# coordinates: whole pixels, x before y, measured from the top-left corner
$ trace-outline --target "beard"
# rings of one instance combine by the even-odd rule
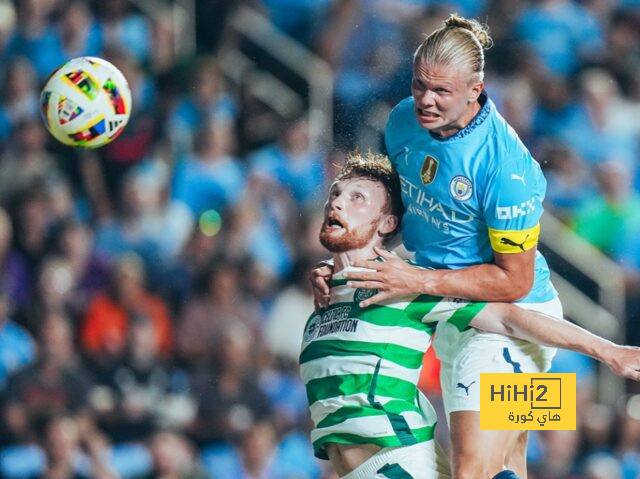
[[[377,220],[373,220],[369,225],[365,225],[353,230],[346,228],[339,235],[323,226],[319,234],[319,239],[322,245],[328,250],[333,253],[341,253],[362,248],[370,242],[377,229]]]

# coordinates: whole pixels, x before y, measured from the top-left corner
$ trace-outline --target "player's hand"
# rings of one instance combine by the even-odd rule
[[[377,293],[371,297],[360,302],[359,306],[363,308],[390,298],[420,293],[420,270],[410,265],[393,253],[377,247],[373,250],[386,261],[381,262],[374,260],[358,260],[353,262],[353,266],[375,270],[370,272],[352,272],[346,273],[345,277],[350,280],[346,285],[355,288],[376,289]]]
[[[616,345],[608,356],[609,356],[605,362],[610,369],[617,375],[637,381],[640,381],[640,348],[633,346],[626,346]]]
[[[330,298],[330,289],[329,284],[333,271],[333,267],[325,262],[320,262],[311,272],[309,278],[313,288],[314,302],[314,307],[316,311],[319,309],[324,308],[329,306]]]

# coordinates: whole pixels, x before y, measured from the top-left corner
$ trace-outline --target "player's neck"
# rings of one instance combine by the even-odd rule
[[[466,111],[455,124],[450,125],[441,131],[433,132],[443,138],[447,138],[452,136],[456,134],[461,130],[467,127],[479,112],[481,108],[480,102],[476,102],[470,103]]]
[[[354,261],[361,260],[369,260],[377,257],[378,256],[373,249],[375,245],[368,245],[360,249],[356,249],[345,252],[333,254],[334,266],[334,274],[339,272],[352,265]]]

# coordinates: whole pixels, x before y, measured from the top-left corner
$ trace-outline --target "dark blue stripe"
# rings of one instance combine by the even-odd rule
[[[376,365],[367,398],[370,405],[374,408],[385,412],[393,430],[403,446],[417,444],[417,441],[404,417],[402,415],[385,410],[383,405],[377,401],[375,401],[375,392],[381,363],[381,359],[379,359]]]
[[[520,479],[513,471],[509,470],[504,470],[493,477],[493,479]]]
[[[510,354],[509,350],[506,346],[503,349],[503,356],[505,360],[507,363],[512,365],[514,370],[514,373],[522,373],[522,371],[520,367],[520,363],[513,361]]]

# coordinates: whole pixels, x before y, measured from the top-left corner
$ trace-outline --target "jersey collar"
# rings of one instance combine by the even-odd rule
[[[481,104],[481,108],[468,125],[453,135],[445,138],[431,132],[428,133],[436,140],[444,143],[454,141],[463,138],[472,132],[484,122],[488,116],[491,110],[491,105],[488,99],[487,93],[483,89],[477,101]]]

